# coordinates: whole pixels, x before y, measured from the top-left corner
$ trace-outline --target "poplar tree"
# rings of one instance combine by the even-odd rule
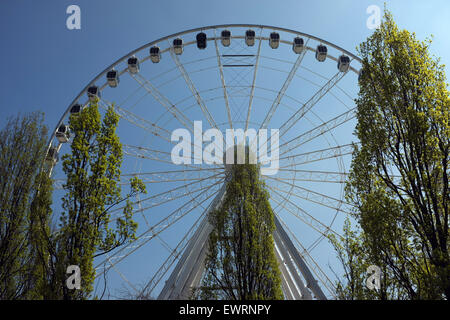
[[[225,299],[242,300],[265,299],[283,299],[280,275],[274,249],[273,233],[275,228],[274,221],[274,215],[269,202],[269,195],[265,188],[264,183],[260,178],[259,166],[247,163],[243,164],[227,165],[227,174],[229,178],[226,188],[226,194],[221,207],[210,213],[209,219],[214,229],[209,238],[209,250],[206,260],[206,270],[198,298],[203,299]]]
[[[449,152],[450,130],[449,121],[450,99],[443,67],[429,52],[430,41],[418,41],[414,33],[398,28],[389,12],[385,11],[382,24],[358,49],[363,62],[362,72],[359,83],[360,89],[356,100],[358,121],[355,132],[360,142],[355,148],[349,180],[346,188],[347,200],[355,207],[353,215],[361,231],[353,234],[347,229],[345,243],[338,245],[346,269],[355,271],[346,275],[349,281],[341,286],[341,297],[349,299],[355,298],[404,299],[450,299],[449,212]],[[365,287],[365,268],[360,268],[371,264],[377,265],[383,270],[382,289],[369,294],[364,290],[355,291],[348,285],[358,288]]]
[[[38,203],[37,191],[39,187],[43,192],[51,194],[51,185],[41,185],[41,179],[46,175],[42,165],[45,158],[47,133],[47,129],[43,123],[43,113],[32,113],[24,115],[19,115],[8,120],[6,125],[0,132],[0,300],[42,298],[38,288],[42,283],[44,272],[39,266],[39,256],[38,249],[40,245],[41,228],[36,221],[38,220],[43,223],[44,228],[48,228],[49,211],[44,212],[38,217],[37,209],[42,203]]]
[[[135,177],[130,180],[130,191],[123,196],[119,182],[121,173],[120,168],[123,156],[122,147],[116,132],[119,117],[114,111],[114,106],[109,106],[102,120],[97,102],[91,102],[79,115],[70,117],[70,126],[73,137],[71,145],[71,152],[62,156],[63,170],[67,178],[64,188],[67,194],[62,198],[62,205],[63,211],[61,215],[57,233],[53,236],[54,250],[51,261],[50,289],[48,298],[55,299],[85,299],[90,297],[95,277],[95,271],[93,265],[94,259],[115,249],[126,243],[135,239],[137,224],[133,219],[133,213],[130,198],[137,194],[146,192],[145,187],[141,180]],[[66,270],[69,265],[78,265],[81,272],[81,290],[69,289],[66,285]],[[111,217],[110,210],[121,203],[125,204],[121,214]]]

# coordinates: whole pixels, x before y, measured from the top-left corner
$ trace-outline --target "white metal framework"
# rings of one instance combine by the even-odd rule
[[[194,138],[194,121],[202,121],[203,129],[216,128],[225,134],[225,129],[279,129],[280,142],[278,151],[279,169],[274,176],[263,176],[275,216],[276,230],[274,234],[275,249],[282,277],[282,289],[286,299],[334,299],[333,276],[326,268],[333,254],[326,238],[330,233],[339,237],[343,219],[351,209],[342,196],[352,150],[352,135],[355,118],[354,96],[361,61],[357,56],[330,42],[298,31],[265,25],[233,24],[210,26],[183,31],[148,43],[126,54],[97,75],[75,98],[62,115],[50,140],[47,161],[54,179],[56,192],[63,192],[65,179],[58,157],[69,150],[71,139],[69,117],[78,115],[92,98],[99,97],[101,111],[113,105],[120,118],[118,132],[123,148],[124,159],[119,184],[125,192],[129,186],[129,179],[137,175],[147,185],[148,193],[132,199],[134,217],[139,224],[137,239],[95,260],[97,286],[107,286],[116,289],[123,285],[137,298],[149,296],[165,299],[189,298],[192,290],[201,284],[208,237],[212,227],[208,222],[208,212],[221,204],[226,188],[225,165],[196,163],[196,144],[192,142],[192,162],[175,166],[171,158],[171,150],[179,141],[171,141],[174,129],[185,128]],[[120,215],[123,207],[119,206],[110,210],[112,223]]]

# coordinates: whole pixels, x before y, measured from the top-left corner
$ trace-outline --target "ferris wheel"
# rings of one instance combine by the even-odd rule
[[[182,293],[198,284],[202,274],[201,264],[208,232],[207,213],[220,203],[225,191],[226,182],[225,165],[193,162],[175,165],[170,154],[177,142],[172,140],[172,133],[181,127],[192,133],[196,121],[201,121],[203,131],[212,128],[224,133],[228,129],[278,129],[279,139],[277,173],[262,176],[270,195],[270,202],[276,217],[277,232],[275,236],[276,251],[283,280],[283,294],[288,299],[334,298],[333,278],[329,266],[336,260],[327,236],[333,234],[339,237],[345,219],[351,208],[345,201],[343,193],[353,150],[352,144],[356,113],[354,101],[362,61],[357,56],[330,42],[302,32],[271,26],[243,24],[209,26],[183,31],[151,42],[131,52],[114,62],[87,84],[64,112],[51,137],[46,161],[51,165],[56,192],[60,192],[65,179],[58,157],[69,151],[71,141],[68,117],[78,113],[94,99],[99,99],[99,109],[106,110],[112,103],[120,119],[117,131],[123,148],[122,188],[129,187],[128,178],[137,176],[146,184],[148,193],[133,199],[134,220],[138,222],[137,239],[94,261],[97,286],[107,279],[107,285],[116,288],[123,286],[138,297],[144,295],[166,299],[185,297]],[[113,219],[122,212],[119,206],[110,212]]]

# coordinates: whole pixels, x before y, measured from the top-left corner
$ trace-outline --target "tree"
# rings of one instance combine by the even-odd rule
[[[93,102],[78,115],[70,117],[70,125],[71,131],[74,136],[71,145],[71,153],[62,156],[63,168],[67,178],[64,188],[67,193],[62,199],[63,211],[61,215],[58,232],[51,237],[49,247],[52,248],[50,286],[48,299],[85,299],[89,297],[93,289],[93,284],[95,276],[93,265],[94,258],[109,252],[129,241],[134,240],[137,225],[133,220],[132,206],[129,199],[139,193],[145,192],[145,185],[136,176],[130,180],[130,191],[123,197],[121,187],[118,183],[120,179],[120,168],[123,156],[120,142],[116,130],[119,118],[112,105],[108,108],[102,121],[97,102]],[[81,272],[81,290],[74,290],[66,287],[66,270],[69,265],[78,265]],[[121,203],[125,203],[122,214],[116,217],[111,217],[110,210]]]
[[[44,276],[43,270],[37,264],[39,257],[38,249],[41,232],[41,226],[37,223],[38,217],[37,209],[43,204],[43,198],[38,198],[36,190],[41,189],[43,194],[51,194],[51,185],[41,185],[42,178],[46,176],[42,165],[44,161],[46,149],[47,128],[43,124],[43,115],[39,113],[33,113],[9,119],[4,129],[0,130],[0,248],[0,299],[29,299],[41,297],[37,288],[41,286],[41,282]],[[48,228],[48,210],[43,214],[39,215],[39,221],[42,222],[44,228]]]
[[[275,229],[273,212],[268,200],[269,196],[259,176],[259,169],[257,165],[248,164],[231,165],[229,170],[230,180],[227,184],[225,198],[220,208],[210,213],[210,223],[214,226],[209,238],[209,250],[206,260],[206,270],[201,289],[197,296],[202,299],[216,299],[221,298],[237,300],[264,299],[282,299],[281,282],[274,247],[274,243],[272,235]]]
[[[389,269],[382,265],[383,269],[381,270],[383,278],[380,289],[374,290],[368,288],[367,283],[368,278],[367,269],[373,264],[366,245],[367,240],[364,233],[358,227],[352,230],[350,219],[346,219],[343,230],[344,234],[340,240],[334,235],[330,235],[329,237],[336,251],[338,259],[342,265],[344,270],[344,279],[339,279],[336,284],[335,288],[337,300],[361,300],[370,299],[368,300],[379,299],[383,300],[390,299],[406,299],[407,297],[403,290],[398,290],[398,286],[392,280],[394,277],[389,273]],[[336,275],[335,270],[332,270]]]
[[[139,283],[136,285],[134,284],[130,286],[121,285],[123,286],[119,289],[118,289],[116,294],[113,299],[122,300],[156,300],[147,289],[147,283],[145,282],[143,283]]]
[[[31,237],[31,246],[33,271],[31,275],[34,281],[34,288],[31,295],[27,298],[32,299],[42,299],[53,295],[51,292],[53,278],[51,277],[52,273],[50,269],[50,259],[51,255],[55,250],[51,235],[53,230],[51,222],[53,211],[51,207],[53,194],[53,181],[49,175],[48,169],[42,168],[37,178],[33,192],[33,198],[30,207],[30,216],[27,223]]]
[[[362,72],[359,83],[360,89],[356,100],[358,121],[355,132],[360,142],[355,148],[349,181],[346,187],[347,200],[354,205],[354,216],[361,229],[357,239],[361,250],[356,262],[345,259],[345,265],[379,265],[384,271],[383,284],[385,288],[377,294],[377,298],[437,299],[450,298],[450,273],[448,207],[449,203],[449,149],[450,133],[449,118],[450,100],[443,67],[438,59],[431,57],[428,51],[431,41],[422,42],[416,39],[415,34],[398,28],[389,12],[385,11],[383,23],[358,49],[363,62]],[[350,284],[362,276],[358,273],[350,276]]]

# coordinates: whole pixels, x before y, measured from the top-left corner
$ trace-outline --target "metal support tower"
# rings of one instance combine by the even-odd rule
[[[217,195],[208,207],[205,215],[197,230],[189,241],[189,242],[179,261],[166,282],[164,287],[158,297],[159,300],[167,300],[190,299],[193,290],[199,286],[205,267],[204,263],[208,248],[208,239],[213,227],[208,220],[209,213],[219,207],[225,197],[227,182],[225,182]],[[276,229],[273,235],[275,244],[275,250],[281,274],[282,282],[282,289],[285,298],[289,300],[309,300],[314,299],[325,300],[326,298],[305,262],[297,250],[276,216],[274,216]]]

